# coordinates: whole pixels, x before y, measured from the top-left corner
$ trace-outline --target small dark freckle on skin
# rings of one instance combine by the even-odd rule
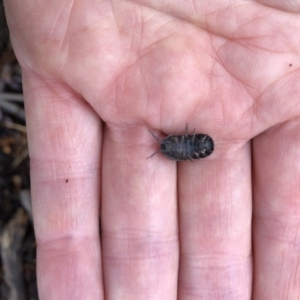
[[[65,181],[67,184],[69,180],[67,179]]]
[[[289,67],[292,67],[292,64],[290,62]]]

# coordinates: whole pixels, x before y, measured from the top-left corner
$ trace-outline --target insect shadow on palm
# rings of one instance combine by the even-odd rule
[[[171,160],[180,161],[189,160],[193,162],[194,159],[198,159],[207,157],[213,152],[214,148],[214,141],[209,135],[205,134],[201,134],[195,133],[195,128],[192,135],[188,135],[188,124],[186,124],[186,131],[185,135],[170,135],[166,137],[162,140],[160,140],[150,131],[152,135],[160,144],[160,149],[147,158],[148,159],[152,157],[156,154],[160,152],[165,156]]]

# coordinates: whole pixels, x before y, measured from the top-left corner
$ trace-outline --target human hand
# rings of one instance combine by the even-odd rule
[[[6,8],[14,49],[22,67],[30,154],[34,221],[37,241],[38,284],[41,299],[164,299],[251,299],[295,299],[299,294],[299,271],[297,265],[299,253],[299,133],[299,55],[300,5],[291,7],[288,3],[268,0],[258,2],[156,1],[27,1],[5,0]],[[175,163],[159,154],[145,161],[159,146],[147,129],[160,131],[164,134],[184,134],[186,122],[190,129],[213,136],[216,151],[209,157],[200,161]]]

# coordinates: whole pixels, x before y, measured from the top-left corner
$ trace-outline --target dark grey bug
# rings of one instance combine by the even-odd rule
[[[213,139],[209,136],[205,134],[199,134],[194,132],[191,136],[187,132],[187,125],[186,128],[186,135],[170,135],[160,141],[152,132],[150,132],[153,136],[160,144],[160,149],[147,158],[148,159],[155,155],[156,153],[160,152],[164,154],[168,158],[176,161],[180,161],[197,159],[204,158],[208,156],[213,152],[214,148],[214,144]]]

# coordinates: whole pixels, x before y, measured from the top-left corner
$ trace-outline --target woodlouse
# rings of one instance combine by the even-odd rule
[[[176,161],[180,161],[197,159],[204,158],[208,156],[213,152],[214,148],[214,144],[213,140],[209,135],[205,134],[199,134],[194,132],[192,135],[187,134],[188,128],[186,124],[186,135],[170,135],[160,141],[150,130],[150,132],[153,136],[160,144],[160,149],[152,154],[148,159],[155,155],[156,153],[160,152],[168,158]]]

